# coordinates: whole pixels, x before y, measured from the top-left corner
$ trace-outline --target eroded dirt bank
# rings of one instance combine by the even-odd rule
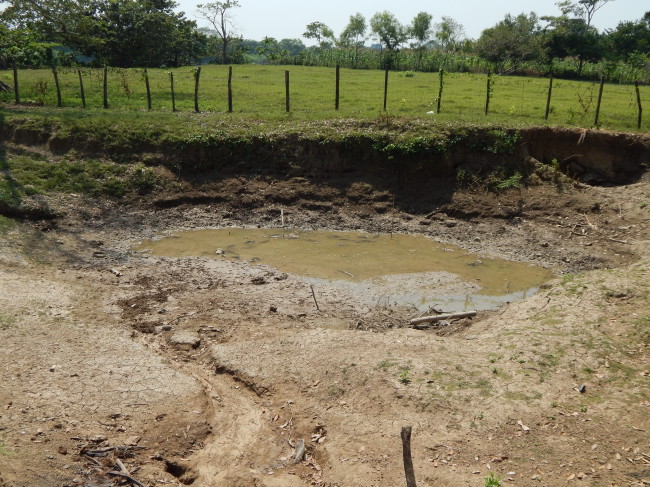
[[[650,478],[648,362],[649,293],[648,212],[650,181],[646,172],[624,185],[604,187],[575,183],[548,167],[531,161],[530,185],[491,193],[475,186],[452,192],[452,179],[430,180],[430,193],[410,193],[371,174],[306,177],[246,174],[206,179],[206,173],[180,180],[164,166],[154,168],[158,177],[175,183],[156,193],[126,201],[89,199],[71,194],[37,198],[24,206],[43,209],[56,218],[3,225],[0,245],[0,486],[116,485],[126,478],[107,473],[119,471],[118,457],[132,477],[146,485],[251,486],[389,486],[404,485],[399,434],[402,425],[413,425],[413,453],[418,485],[484,485],[488,471],[515,485],[647,486]],[[128,251],[134,241],[170,229],[243,225],[278,226],[282,210],[287,224],[295,227],[422,233],[479,253],[546,265],[559,275],[532,298],[445,328],[422,331],[405,327],[413,310],[366,305],[335,288],[317,288],[320,310],[316,310],[308,284],[302,278],[245,262],[145,257]],[[306,442],[306,456],[299,462],[293,460],[299,440]],[[41,150],[8,145],[8,150]]]

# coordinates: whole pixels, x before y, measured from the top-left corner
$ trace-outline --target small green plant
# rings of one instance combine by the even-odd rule
[[[485,478],[485,482],[484,486],[487,487],[501,487],[501,482],[499,477],[495,476],[493,472],[489,472],[488,476]]]
[[[515,172],[514,174],[497,184],[496,189],[503,190],[512,188],[516,188],[520,186],[523,177],[520,172]]]
[[[585,407],[584,405],[580,407],[580,411],[584,413],[586,413],[588,409],[586,405]]]
[[[377,368],[385,371],[394,366],[398,364],[397,363],[389,359],[385,359],[378,363]]]
[[[400,376],[399,381],[403,384],[407,385],[411,383],[412,381],[409,370],[404,368],[400,374]]]

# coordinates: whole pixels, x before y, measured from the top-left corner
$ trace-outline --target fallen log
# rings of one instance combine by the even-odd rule
[[[428,316],[412,319],[409,321],[410,325],[416,325],[422,323],[426,323],[438,321],[442,320],[457,319],[463,318],[470,317],[477,315],[477,311],[469,311],[467,312],[451,313],[436,315]]]

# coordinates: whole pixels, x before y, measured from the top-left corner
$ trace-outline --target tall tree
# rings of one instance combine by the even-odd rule
[[[306,30],[303,34],[303,37],[316,40],[320,48],[327,48],[331,47],[332,43],[335,39],[333,30],[323,23],[318,21],[314,21],[316,22],[312,22],[306,26]]]
[[[409,28],[409,34],[414,40],[412,46],[417,52],[417,67],[419,70],[421,66],[421,62],[426,45],[430,41],[432,34],[432,15],[425,12],[419,12],[413,20],[411,25]]]
[[[609,54],[611,58],[628,60],[631,57],[638,56],[638,53],[646,55],[650,55],[650,11],[647,11],[643,18],[638,21],[628,21],[620,22],[614,30],[607,31],[607,42],[609,49]]]
[[[591,25],[596,12],[606,4],[614,0],[579,0],[575,2],[568,0],[563,0],[556,4],[561,12],[561,16],[555,17],[543,17],[549,24],[546,35],[545,46],[550,59],[573,56],[577,61],[577,69],[580,76],[585,61],[598,60],[604,53],[602,49],[602,38],[596,29]],[[570,13],[576,17],[569,17]]]
[[[342,47],[350,47],[354,46],[356,48],[361,47],[366,38],[367,25],[364,16],[360,13],[350,16],[349,21],[347,25],[339,36],[339,45]]]
[[[463,26],[451,17],[443,16],[440,23],[436,23],[434,37],[444,51],[453,51],[457,50],[460,44],[465,38],[465,32]]]
[[[499,70],[503,70],[509,62],[514,71],[525,61],[537,58],[541,53],[541,42],[539,21],[537,15],[532,12],[527,15],[523,13],[515,17],[507,14],[504,19],[491,28],[485,29],[482,33],[476,44],[477,51],[481,57],[494,63]]]
[[[392,13],[386,11],[375,13],[370,21],[371,30],[379,41],[381,45],[390,51],[396,51],[408,38],[408,29],[403,26]]]
[[[211,2],[197,5],[199,15],[210,23],[217,34],[221,41],[221,60],[223,64],[229,63],[228,51],[229,45],[235,37],[232,31],[234,30],[232,21],[231,12],[232,8],[240,7],[239,0],[224,0],[226,1]]]
[[[432,15],[425,12],[419,12],[413,20],[409,30],[410,35],[415,41],[414,46],[416,49],[420,49],[426,45],[430,41],[432,34]]]

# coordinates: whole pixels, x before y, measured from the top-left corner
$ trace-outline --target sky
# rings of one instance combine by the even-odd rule
[[[442,16],[450,17],[463,25],[467,37],[475,39],[479,37],[483,29],[493,26],[508,14],[516,15],[533,11],[540,16],[560,14],[556,4],[557,0],[464,0],[460,1],[424,0],[406,0],[402,3],[385,0],[240,0],[241,6],[232,10],[237,33],[248,39],[261,40],[265,35],[279,40],[285,38],[300,38],[307,46],[314,42],[301,37],[306,25],[315,21],[323,22],[334,30],[335,35],[339,34],[347,24],[351,15],[361,13],[368,22],[374,13],[386,10],[394,14],[401,23],[408,25],[421,10],[431,14],[434,22],[439,22]],[[647,0],[613,0],[603,6],[594,16],[593,25],[600,30],[615,28],[620,21],[641,19],[650,6]],[[208,0],[178,0],[180,10],[184,11],[188,19],[196,20],[200,27],[209,25],[198,17],[196,5]]]

